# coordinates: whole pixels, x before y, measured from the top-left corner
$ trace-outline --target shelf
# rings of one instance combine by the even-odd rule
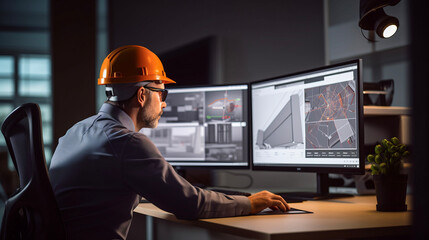
[[[370,116],[389,115],[411,115],[411,108],[409,107],[395,106],[364,106],[364,116]]]

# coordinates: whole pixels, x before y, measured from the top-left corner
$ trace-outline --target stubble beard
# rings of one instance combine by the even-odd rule
[[[151,114],[146,111],[145,112],[145,108],[141,108],[139,112],[139,120],[140,118],[142,128],[156,128],[158,125],[159,119],[163,113],[162,109],[158,114]]]

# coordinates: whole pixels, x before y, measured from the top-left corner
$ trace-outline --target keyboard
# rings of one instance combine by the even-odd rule
[[[290,208],[290,210],[285,212],[284,212],[280,210],[272,210],[268,208],[265,209],[260,212],[256,214],[259,215],[270,215],[287,214],[299,214],[314,213],[309,211],[295,208]]]

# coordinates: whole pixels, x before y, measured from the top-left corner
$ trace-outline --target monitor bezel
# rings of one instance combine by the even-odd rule
[[[210,88],[236,86],[241,86],[239,85],[247,86],[247,89],[243,89],[243,91],[246,90],[245,93],[247,96],[247,100],[248,104],[247,109],[247,132],[244,132],[245,136],[249,137],[250,131],[251,131],[250,118],[250,83],[233,83],[229,84],[227,83],[223,84],[211,84],[209,85],[205,84],[183,85],[182,86],[174,85],[166,87],[167,90],[171,90],[193,88]],[[234,170],[232,169],[242,170],[251,169],[251,164],[250,160],[251,158],[250,154],[250,150],[248,150],[248,156],[246,160],[246,165],[192,165],[189,160],[190,165],[184,165],[172,163],[172,161],[165,160],[172,166],[177,170],[196,169],[210,169],[214,170],[219,169]],[[245,147],[243,143],[243,147],[249,148],[250,145],[249,138]]]
[[[252,170],[275,171],[300,172],[329,173],[337,173],[357,175],[361,175],[365,173],[364,139],[363,119],[363,81],[362,76],[363,66],[362,59],[355,59],[325,66],[306,70],[289,74],[273,77],[266,79],[251,82],[249,88],[249,97],[250,107],[249,112],[250,128],[249,126],[250,136],[249,146],[250,154],[250,162]],[[344,66],[357,63],[357,91],[358,113],[358,121],[359,147],[358,151],[359,155],[359,167],[357,168],[324,167],[304,166],[290,166],[274,165],[270,166],[266,165],[254,165],[253,146],[253,110],[252,87],[253,85],[268,82],[287,77],[291,77],[328,69]]]

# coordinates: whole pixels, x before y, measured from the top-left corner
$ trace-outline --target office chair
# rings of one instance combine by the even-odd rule
[[[14,110],[4,121],[1,130],[5,138],[9,152],[12,158],[15,167],[19,176],[20,186],[14,194],[6,201],[5,208],[0,234],[0,240],[19,239],[65,239],[65,232],[58,207],[50,182],[45,159],[42,134],[40,109],[38,105],[33,103],[28,103],[22,105]]]

